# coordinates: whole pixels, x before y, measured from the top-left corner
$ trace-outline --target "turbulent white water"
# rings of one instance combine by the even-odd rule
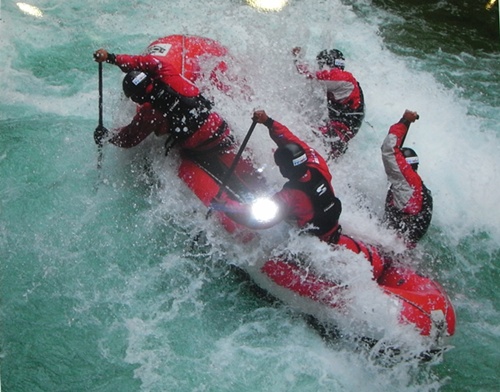
[[[450,385],[467,361],[468,336],[476,339],[474,347],[494,347],[500,338],[496,326],[500,320],[494,279],[484,282],[485,289],[468,298],[467,286],[481,287],[482,266],[494,266],[500,238],[500,177],[495,165],[498,146],[497,111],[483,106],[477,95],[467,100],[466,85],[451,88],[438,83],[433,57],[427,67],[411,58],[398,57],[386,48],[377,27],[377,12],[365,20],[340,1],[293,1],[279,13],[260,13],[242,1],[117,2],[109,0],[85,5],[75,2],[39,2],[43,17],[26,16],[12,3],[2,5],[0,46],[2,98],[0,106],[0,171],[1,175],[0,232],[3,301],[2,380],[11,390],[277,391],[433,391]],[[270,231],[257,247],[236,245],[205,218],[206,210],[176,176],[176,153],[164,158],[162,139],[151,138],[129,152],[111,146],[105,147],[103,169],[97,173],[92,133],[97,121],[97,69],[91,53],[100,46],[116,53],[139,53],[157,37],[179,33],[206,36],[220,41],[239,61],[231,65],[245,76],[254,93],[251,102],[231,99],[212,89],[218,111],[228,120],[240,142],[249,127],[253,110],[260,107],[323,152],[326,147],[312,130],[326,114],[321,87],[296,73],[289,51],[301,45],[311,63],[319,50],[337,46],[347,57],[347,69],[357,77],[364,90],[367,107],[365,123],[344,157],[331,165],[334,187],[343,204],[341,223],[346,233],[396,252],[403,250],[392,234],[378,225],[387,186],[380,156],[380,145],[390,125],[399,120],[405,109],[417,110],[421,119],[412,125],[406,143],[419,153],[421,175],[434,196],[434,217],[429,235],[416,250],[415,264],[444,284],[458,310],[458,335],[451,341],[456,347],[434,368],[411,361],[386,368],[365,352],[341,340],[327,343],[290,308],[259,297],[247,280],[236,277],[227,262],[246,267],[277,245],[272,240],[282,237],[281,227]],[[358,288],[354,302],[381,310],[369,317],[361,306],[343,320],[345,329],[363,319],[375,329],[390,331],[417,352],[421,345],[410,331],[394,329],[389,307],[370,279],[369,267],[355,259],[332,267],[331,273]],[[120,93],[122,73],[116,67],[104,65],[104,122],[109,128],[127,122],[132,109]],[[248,145],[254,159],[264,167],[273,192],[284,183],[272,162],[272,144],[264,127],[258,126]],[[316,240],[303,241],[292,234],[282,246],[291,252],[307,252],[318,263],[327,263],[328,256]],[[190,251],[191,236],[203,229],[211,246]],[[475,321],[476,304],[481,304],[485,321]],[[468,63],[464,54],[456,63]],[[453,380],[447,380],[449,362]],[[144,171],[146,156],[150,171]],[[477,338],[476,329],[486,330]]]

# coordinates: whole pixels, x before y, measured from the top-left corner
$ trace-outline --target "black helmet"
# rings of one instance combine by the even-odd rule
[[[297,179],[303,176],[307,170],[306,162],[307,158],[305,151],[301,146],[295,143],[289,143],[277,149],[274,154],[275,163],[279,166],[281,174],[285,177],[291,179]]]
[[[401,149],[401,150],[408,164],[410,164],[413,170],[417,171],[419,162],[419,160],[418,156],[414,150],[410,148],[406,147],[405,147]]]
[[[123,85],[123,90],[126,96],[135,102],[141,104],[146,103],[147,91],[148,86],[152,84],[152,80],[146,73],[139,71],[134,70],[127,73],[123,80],[122,87]]]
[[[316,59],[320,68],[322,68],[326,65],[331,68],[339,68],[344,70],[345,64],[345,59],[343,53],[339,50],[335,49],[327,50],[325,49],[317,55]]]

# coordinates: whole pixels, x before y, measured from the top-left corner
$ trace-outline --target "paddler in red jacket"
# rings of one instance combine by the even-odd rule
[[[252,204],[241,204],[224,197],[217,201],[215,207],[224,211],[231,219],[252,229],[262,229],[271,227],[284,219],[294,221],[297,226],[329,243],[337,243],[340,233],[339,217],[341,212],[341,202],[335,195],[331,182],[332,176],[325,161],[318,152],[296,136],[285,126],[269,117],[263,109],[254,112],[253,119],[258,123],[264,124],[268,128],[270,136],[278,147],[274,154],[274,159],[284,177],[288,179],[281,190],[271,198],[274,215],[266,215],[267,201],[260,204],[259,200]],[[264,217],[257,216],[264,211]]]
[[[104,49],[99,49],[93,54],[96,62],[106,62],[119,66],[123,72],[127,73],[123,81],[123,88],[125,95],[140,106],[136,114],[130,124],[117,130],[115,134],[109,138],[110,142],[120,147],[129,148],[137,145],[153,132],[158,136],[168,134],[166,145],[168,151],[174,144],[178,144],[182,149],[197,152],[202,152],[217,148],[224,148],[232,145],[233,141],[229,127],[219,114],[211,110],[211,104],[200,92],[198,87],[178,73],[174,67],[166,61],[161,61],[153,55],[116,55],[108,52]],[[108,131],[104,128],[98,127],[94,133],[94,137],[97,144],[101,144],[108,136]]]
[[[357,133],[363,121],[365,109],[363,93],[360,85],[352,73],[345,71],[345,58],[342,52],[338,49],[324,50],[319,53],[316,58],[319,68],[316,72],[311,72],[305,63],[302,62],[300,57],[301,47],[295,47],[292,52],[297,70],[308,78],[317,80],[323,85],[326,90],[328,113],[329,119],[326,124],[318,129],[328,138],[332,140],[330,144],[331,151],[330,153],[333,158],[341,156],[348,149],[348,143]]]
[[[155,56],[160,61],[173,65],[177,72],[201,88],[203,94],[209,92],[202,89],[210,84],[231,97],[244,99],[248,101],[253,94],[244,77],[236,74],[230,65],[239,63],[225,46],[214,40],[206,37],[181,34],[175,34],[159,38],[147,46],[145,53]]]
[[[408,247],[412,248],[425,235],[431,222],[433,206],[433,200],[430,190],[426,187],[417,171],[419,159],[414,150],[403,146],[405,138],[409,130],[410,124],[419,119],[418,113],[406,110],[398,123],[392,125],[381,147],[383,163],[390,185],[386,198],[384,220],[389,226],[397,231],[404,239]]]

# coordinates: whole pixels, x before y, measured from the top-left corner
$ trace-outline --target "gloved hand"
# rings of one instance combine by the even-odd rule
[[[415,121],[419,119],[419,114],[418,116],[417,112],[413,111],[407,109],[403,115],[403,119],[409,122],[409,123],[413,123]]]
[[[258,123],[264,124],[269,118],[265,111],[263,110],[256,110],[253,115],[252,120],[256,121]]]
[[[98,62],[103,62],[107,60],[108,56],[108,52],[104,49],[101,48],[94,52],[93,56],[95,61]]]
[[[115,54],[111,53],[110,53],[106,50],[101,48],[101,49],[96,50],[93,55],[94,60],[99,63],[106,62],[113,64],[115,63],[115,58],[116,58]]]
[[[295,57],[299,57],[301,53],[301,47],[294,47],[292,50],[292,55]]]
[[[97,145],[101,147],[102,147],[103,143],[103,139],[105,139],[108,137],[109,133],[108,129],[101,125],[97,126],[94,132],[94,140]]]
[[[252,120],[265,125],[268,128],[272,126],[274,121],[272,118],[270,118],[264,110],[256,110],[253,115]]]

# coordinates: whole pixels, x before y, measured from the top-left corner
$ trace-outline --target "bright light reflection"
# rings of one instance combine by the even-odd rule
[[[253,7],[260,10],[267,11],[279,11],[284,8],[288,1],[289,0],[247,0],[248,4]]]
[[[33,16],[37,18],[41,18],[43,15],[42,11],[38,8],[38,7],[24,3],[17,2],[16,4],[21,11],[26,14]]]
[[[251,211],[253,218],[259,222],[268,222],[274,219],[278,212],[278,206],[275,202],[268,198],[257,198],[251,205]]]
[[[487,10],[491,10],[496,2],[498,0],[489,0],[485,7]]]

